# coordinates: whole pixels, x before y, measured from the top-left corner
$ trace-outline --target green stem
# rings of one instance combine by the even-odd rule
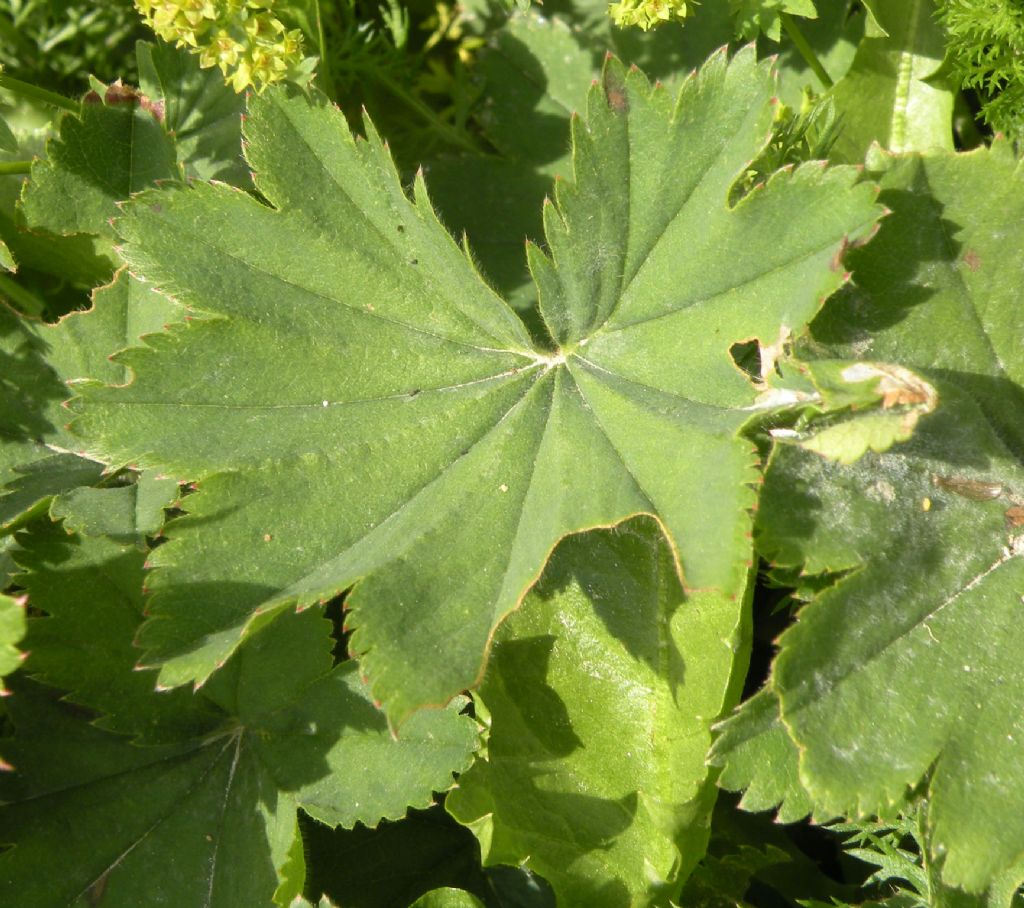
[[[337,101],[334,83],[330,68],[322,16],[320,0],[315,0],[315,8],[317,37],[320,60],[318,70],[319,86],[332,100]]]
[[[480,148],[463,133],[441,120],[432,109],[417,98],[407,92],[404,88],[378,69],[374,68],[366,72],[395,97],[417,112],[430,126],[436,132],[452,144],[471,152],[478,152]]]
[[[30,173],[32,161],[28,160],[20,161],[0,161],[0,175],[20,175]]]
[[[817,77],[825,89],[831,89],[834,83],[808,42],[792,16],[787,13],[780,13],[781,22],[787,34],[805,61]]]
[[[79,102],[31,84],[0,73],[0,87],[20,96],[60,108],[77,114],[80,109]]]
[[[27,315],[41,317],[45,310],[45,303],[38,297],[4,274],[0,274],[0,295],[6,296],[20,312]]]

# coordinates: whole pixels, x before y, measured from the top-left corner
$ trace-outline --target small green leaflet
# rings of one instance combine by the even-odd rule
[[[201,482],[199,491],[154,558],[152,617],[141,633],[146,664],[161,666],[161,684],[207,679],[250,631],[293,604],[312,604],[358,583],[348,600],[352,648],[394,723],[478,683],[492,633],[539,575],[551,550],[565,535],[647,512],[661,522],[685,585],[741,597],[747,582],[756,454],[739,433],[750,417],[754,388],[728,355],[731,343],[756,337],[769,344],[803,327],[845,278],[837,258],[849,242],[868,236],[879,214],[874,188],[850,169],[809,165],[778,175],[730,209],[725,202],[732,182],[768,138],[775,80],[749,47],[730,62],[720,53],[684,83],[677,98],[611,59],[589,94],[586,119],[572,122],[575,183],[562,182],[543,212],[548,251],[527,250],[552,346],[535,350],[521,320],[485,284],[433,215],[422,178],[408,199],[380,138],[354,141],[341,114],[321,100],[274,88],[250,100],[246,154],[268,207],[227,186],[207,185],[138,195],[119,226],[133,270],[192,309],[196,317],[120,357],[137,377],[128,387],[83,386],[76,426],[91,453]]]
[[[705,762],[712,722],[736,702],[738,666],[747,664],[749,640],[747,603],[712,593],[682,594],[668,547],[651,519],[636,519],[617,528],[572,536],[560,545],[524,606],[499,629],[485,680],[474,698],[486,706],[487,751],[461,778],[446,802],[448,810],[479,837],[485,864],[525,865],[551,883],[560,904],[610,908],[661,904],[676,893],[705,850],[715,789]]]

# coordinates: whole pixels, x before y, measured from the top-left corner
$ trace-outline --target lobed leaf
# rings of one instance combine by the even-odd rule
[[[589,95],[587,120],[573,123],[575,184],[562,183],[544,217],[550,256],[531,249],[530,263],[554,349],[534,349],[523,323],[484,283],[435,218],[420,179],[410,201],[379,138],[354,141],[339,111],[278,89],[252,99],[245,130],[257,188],[274,208],[222,186],[198,186],[138,196],[120,227],[132,268],[203,316],[121,356],[136,378],[125,388],[84,387],[76,425],[92,453],[202,481],[200,491],[155,558],[153,617],[142,632],[147,664],[160,665],[162,684],[207,679],[249,632],[289,605],[320,601],[358,583],[348,600],[352,647],[394,722],[425,704],[440,703],[479,680],[493,629],[519,602],[562,536],[648,512],[661,522],[686,585],[739,597],[746,587],[755,452],[740,436],[754,389],[728,355],[735,340],[778,337],[805,324],[844,278],[834,261],[846,244],[869,233],[878,215],[873,189],[849,170],[810,166],[780,175],[730,209],[728,187],[765,141],[771,117],[772,76],[748,48],[730,62],[721,53],[684,84],[677,99],[611,60]]]

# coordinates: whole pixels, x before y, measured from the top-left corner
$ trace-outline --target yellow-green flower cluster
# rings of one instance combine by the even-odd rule
[[[645,31],[656,25],[675,19],[681,21],[691,14],[696,4],[695,0],[619,0],[610,5],[609,13],[616,25],[621,27],[638,26]]]
[[[268,84],[282,80],[302,62],[302,37],[299,29],[289,30],[274,13],[274,0],[135,0],[135,5],[148,24],[161,39],[180,47],[187,47],[199,55],[200,65],[205,68],[219,67],[233,88],[239,92],[251,85],[260,90]]]

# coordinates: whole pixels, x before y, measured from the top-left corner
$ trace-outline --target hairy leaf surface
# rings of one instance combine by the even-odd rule
[[[257,187],[274,208],[220,185],[140,195],[121,227],[132,268],[205,317],[173,329],[120,358],[137,376],[126,388],[86,388],[78,428],[93,453],[204,481],[169,543],[156,553],[154,613],[141,638],[165,685],[207,678],[250,630],[287,605],[319,601],[359,581],[349,600],[352,647],[393,721],[478,682],[493,629],[518,603],[560,538],[584,528],[611,525],[637,513],[654,514],[665,530],[686,586],[739,597],[746,585],[755,452],[737,435],[749,416],[753,388],[728,355],[736,339],[784,337],[807,322],[843,278],[835,257],[850,239],[866,235],[878,215],[873,189],[848,170],[807,166],[779,176],[729,209],[728,187],[767,138],[773,77],[748,48],[730,63],[720,54],[684,83],[677,99],[611,60],[573,128],[575,184],[562,183],[544,215],[548,254],[533,247],[528,255],[553,348],[534,349],[522,322],[482,281],[434,217],[422,180],[409,200],[379,139],[353,141],[340,112],[277,89],[252,99],[245,130]]]

